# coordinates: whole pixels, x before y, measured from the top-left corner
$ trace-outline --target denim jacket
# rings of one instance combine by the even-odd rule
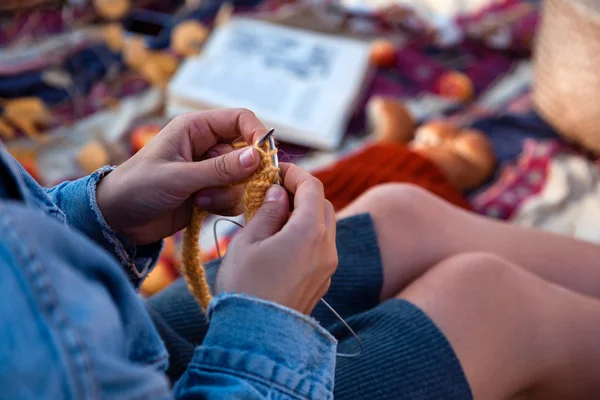
[[[168,359],[164,346],[135,290],[155,263],[161,247],[160,243],[136,248],[114,232],[106,223],[98,207],[95,196],[97,183],[111,168],[105,168],[87,177],[48,189],[41,188],[9,154],[0,150],[0,300],[0,399],[86,399],[109,398],[138,399],[332,399],[336,340],[314,320],[284,307],[241,294],[221,294],[214,299],[209,308],[210,326],[207,334],[183,377],[171,389],[164,374]]]

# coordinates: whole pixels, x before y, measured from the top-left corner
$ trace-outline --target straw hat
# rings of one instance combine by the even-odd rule
[[[600,3],[596,0],[546,0],[542,8],[542,20],[538,31],[534,59],[535,79],[533,89],[533,102],[540,115],[547,121],[566,139],[583,146],[600,155]]]

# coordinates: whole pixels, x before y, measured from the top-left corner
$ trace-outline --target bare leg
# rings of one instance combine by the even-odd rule
[[[547,282],[517,266],[494,256],[474,253],[456,256],[440,263],[398,295],[420,307],[442,330],[458,356],[476,399],[594,399],[600,391],[600,347],[597,342],[600,335],[600,301]]]
[[[459,209],[415,186],[396,184],[378,186],[366,193],[339,214],[340,218],[367,212],[372,215],[380,246],[384,271],[384,283],[382,291],[382,299],[390,298],[442,260],[457,254],[468,252],[484,252],[497,255],[524,268],[545,279],[584,294],[600,297],[600,247],[565,237],[536,230],[523,228],[485,218]]]

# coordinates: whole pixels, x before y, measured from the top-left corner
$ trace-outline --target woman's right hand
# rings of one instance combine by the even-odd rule
[[[217,279],[217,291],[243,293],[274,302],[306,314],[310,313],[329,288],[331,278],[337,267],[338,260],[336,246],[336,222],[334,210],[330,202],[325,199],[323,186],[319,180],[297,166],[281,163],[281,173],[283,177],[283,186],[273,185],[268,191],[264,202],[254,217],[232,241],[220,268]],[[293,210],[290,215],[290,209],[288,192],[293,195]]]

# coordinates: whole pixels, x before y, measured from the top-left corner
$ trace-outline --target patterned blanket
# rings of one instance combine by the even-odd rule
[[[348,141],[336,154],[325,154],[285,145],[283,149],[290,159],[309,167],[317,167],[334,160],[363,143],[366,132],[364,106],[371,95],[387,95],[403,99],[420,121],[443,117],[452,119],[464,126],[472,126],[488,134],[500,163],[491,181],[467,195],[476,211],[485,215],[529,226],[535,226],[600,242],[600,211],[597,200],[599,189],[597,167],[590,157],[570,147],[532,109],[528,95],[531,82],[530,50],[538,18],[538,1],[503,0],[472,14],[443,19],[428,19],[409,9],[396,8],[356,14],[349,12],[343,15],[351,29],[373,36],[401,35],[402,39],[396,63],[392,67],[378,69],[348,128]],[[22,15],[18,21],[0,21],[0,42],[10,46],[0,52],[0,99],[27,95],[43,99],[53,115],[50,135],[61,138],[59,142],[45,144],[39,151],[43,183],[51,184],[83,174],[75,165],[76,149],[94,136],[90,132],[99,130],[109,139],[129,149],[127,136],[144,115],[160,110],[160,97],[141,76],[129,70],[119,55],[111,51],[100,39],[89,19],[89,3],[79,2],[84,5],[73,10],[72,18],[82,21],[75,30],[63,20],[64,13],[49,12],[41,15]],[[134,10],[123,25],[134,26],[133,21],[149,21],[162,27],[159,33],[145,36],[147,46],[154,49],[169,49],[171,29],[184,19],[196,19],[210,25],[222,1],[205,1],[200,8],[190,13],[175,13],[168,1],[146,1],[144,7]],[[289,12],[300,5],[301,1],[265,0],[236,0],[236,12],[258,16]],[[440,84],[446,75],[455,71],[465,75],[473,85],[473,98],[467,102],[447,101]],[[48,73],[58,69],[67,75],[72,85],[62,86]],[[320,11],[339,16],[339,3],[330,2]],[[20,137],[13,144],[27,147],[28,141]],[[45,23],[33,25],[27,18],[37,18]],[[117,107],[106,100],[115,98],[121,101]],[[26,35],[33,35],[35,40],[21,43]]]

